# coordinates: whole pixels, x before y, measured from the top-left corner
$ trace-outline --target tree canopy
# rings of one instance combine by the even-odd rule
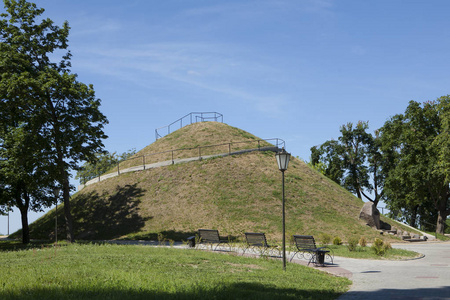
[[[133,149],[119,155],[116,152],[112,153],[107,152],[103,153],[97,153],[95,162],[87,162],[82,165],[77,172],[76,179],[80,179],[80,183],[83,184],[92,179],[97,177],[115,167],[121,162],[126,160],[135,154],[137,150]]]
[[[420,224],[426,228],[431,222],[436,222],[436,230],[439,234],[444,232],[446,219],[450,212],[450,96],[443,96],[434,101],[429,101],[422,104],[411,100],[404,114],[398,114],[392,117],[373,135],[366,132],[368,126],[368,122],[359,122],[355,128],[351,122],[341,127],[341,135],[338,140],[327,141],[321,145],[311,148],[311,164],[325,175],[337,182],[362,199],[362,196],[376,204],[381,200],[385,201],[393,217],[403,218],[413,226]]]
[[[68,50],[69,23],[65,21],[61,27],[55,25],[52,20],[41,17],[45,10],[24,0],[4,0],[6,12],[1,14],[0,27],[0,67],[2,71],[0,86],[0,120],[2,149],[6,151],[11,143],[7,144],[8,136],[22,134],[23,139],[12,138],[23,150],[18,161],[22,164],[36,162],[38,168],[24,168],[24,173],[17,173],[18,176],[36,176],[41,168],[46,170],[44,186],[62,187],[66,222],[69,241],[74,241],[69,200],[71,187],[69,183],[69,169],[76,169],[81,161],[95,161],[95,153],[101,152],[103,147],[102,140],[107,137],[102,130],[108,119],[99,111],[101,101],[97,99],[92,85],[85,85],[77,80],[77,75],[71,73],[71,54]],[[1,165],[4,172],[12,173],[13,169],[8,162]],[[3,162],[11,160],[12,156],[3,152],[1,158]],[[27,186],[27,195],[32,195],[37,186]],[[14,188],[13,181],[2,184],[10,189]],[[51,60],[61,53],[61,58],[58,63]],[[26,147],[27,143],[32,143],[32,147]],[[16,189],[15,194],[20,194]]]
[[[355,127],[352,122],[341,126],[340,130],[341,134],[337,141],[333,140],[327,141],[319,146],[315,146],[311,148],[311,165],[316,168],[324,174],[350,191],[356,194],[361,200],[363,196],[368,200],[377,204],[380,200],[382,196],[380,189],[382,185],[380,180],[378,142],[371,133],[367,133],[368,126],[368,122],[359,121]],[[370,192],[376,195],[372,198],[369,196]]]
[[[437,218],[436,229],[437,233],[444,233],[444,225],[447,217],[450,213],[450,202],[448,166],[449,162],[447,149],[449,149],[448,130],[449,115],[448,114],[450,96],[444,96],[439,99],[421,104],[414,101],[410,102],[404,114],[399,114],[389,119],[381,129],[382,150],[385,158],[383,169],[386,175],[385,186],[386,196],[386,202],[394,213],[400,213],[408,219],[413,226],[417,223],[417,216],[423,224]]]

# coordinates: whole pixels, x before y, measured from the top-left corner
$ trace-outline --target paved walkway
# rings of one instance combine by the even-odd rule
[[[437,242],[435,243],[425,242],[423,243],[399,244],[393,246],[397,248],[401,248],[418,252],[426,255],[422,258],[413,260],[401,261],[364,260],[336,257],[335,262],[343,275],[349,277],[354,282],[349,292],[339,298],[339,300],[360,299],[450,299],[450,242]]]

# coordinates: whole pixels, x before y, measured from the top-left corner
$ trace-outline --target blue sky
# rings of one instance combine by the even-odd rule
[[[122,153],[134,147],[138,150],[155,141],[154,130],[191,112],[214,111],[224,114],[224,122],[252,133],[261,138],[281,138],[285,140],[287,151],[308,161],[311,147],[339,136],[339,127],[348,122],[369,121],[370,131],[380,128],[390,116],[404,112],[409,100],[428,101],[449,94],[450,65],[448,52],[450,39],[450,1],[443,0],[427,1],[361,0],[235,1],[168,0],[162,1],[136,0],[35,0],[37,5],[46,9],[45,15],[60,25],[67,19],[70,26],[69,47],[72,53],[72,71],[78,74],[81,82],[93,84],[98,98],[102,99],[102,112],[108,117],[106,150]],[[10,232],[20,228],[19,213],[12,214]],[[0,232],[6,233],[6,217],[0,217]],[[41,214],[30,214],[31,221]]]

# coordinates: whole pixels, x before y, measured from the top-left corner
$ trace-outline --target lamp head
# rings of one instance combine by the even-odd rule
[[[276,157],[278,165],[280,171],[285,172],[283,171],[287,170],[291,154],[285,151],[284,146],[280,151],[276,153]]]
[[[56,187],[57,188],[54,188],[53,192],[56,199],[59,195],[61,190],[61,189]]]

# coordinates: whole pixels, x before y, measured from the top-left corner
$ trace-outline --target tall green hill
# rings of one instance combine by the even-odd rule
[[[75,235],[79,239],[114,239],[118,238],[153,239],[160,233],[173,238],[187,238],[200,228],[215,228],[223,235],[242,236],[243,232],[265,232],[270,239],[281,240],[282,225],[281,220],[281,176],[273,152],[254,151],[249,153],[208,159],[124,174],[87,186],[72,197]],[[351,236],[364,236],[370,239],[380,234],[357,219],[363,202],[338,185],[314,170],[297,158],[292,157],[286,175],[286,230],[288,234],[306,234],[317,235],[325,233],[345,239]],[[169,150],[244,141],[257,141],[257,137],[237,128],[218,122],[204,122],[189,125],[158,140],[136,154],[136,156]],[[54,210],[31,225],[31,238],[51,238],[54,233]],[[58,213],[60,227],[57,232],[64,237],[62,208]]]

